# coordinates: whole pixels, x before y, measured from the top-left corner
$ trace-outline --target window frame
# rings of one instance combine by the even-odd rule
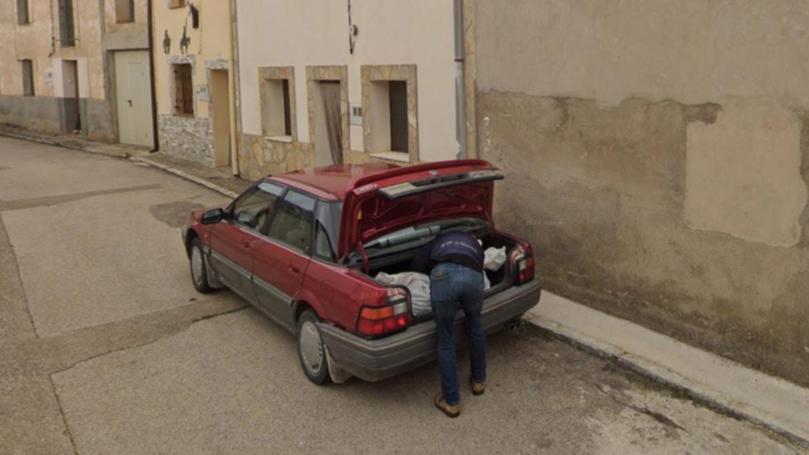
[[[272,217],[267,220],[266,227],[262,233],[266,238],[275,243],[285,247],[312,259],[313,256],[314,244],[314,233],[316,213],[317,208],[320,198],[302,189],[294,187],[288,187],[282,198],[279,198],[277,209],[273,211]],[[271,236],[270,232],[272,225],[275,221],[277,214],[280,213],[282,204],[286,203],[286,198],[290,192],[294,192],[314,200],[314,204],[311,213],[312,222],[309,231],[309,247],[307,252],[281,239]]]
[[[340,227],[342,216],[343,202],[338,200],[336,201],[327,201],[318,198],[314,211],[312,235],[312,253],[311,257],[315,258],[330,264],[337,264],[337,247],[339,243]],[[331,243],[331,239],[328,238],[328,232],[326,231],[328,240],[332,255],[331,257],[327,257],[317,254],[317,230],[319,224],[325,224],[319,222],[319,212],[321,207],[328,204],[340,204],[340,215],[337,221],[337,230],[335,234],[337,238],[333,239],[335,243],[333,246]]]
[[[16,6],[17,25],[24,26],[32,24],[31,15],[30,0],[16,0],[15,4]],[[22,12],[22,5],[24,5],[24,9],[25,15],[23,19]]]
[[[29,58],[19,60],[21,65],[22,96],[27,97],[36,97],[35,79],[34,60]]]
[[[417,79],[418,67],[413,63],[403,65],[361,65],[361,85],[363,102],[362,109],[363,125],[363,144],[364,152],[371,158],[388,162],[403,163],[417,163],[420,159],[418,102],[418,83]],[[402,82],[406,84],[406,94],[408,151],[392,151],[391,136],[390,82]],[[380,94],[384,89],[384,97]]]
[[[172,81],[172,100],[173,102],[172,115],[182,117],[195,117],[196,111],[196,101],[194,95],[194,64],[190,62],[179,62],[170,64]],[[183,83],[178,74],[181,66],[185,72],[185,68],[188,68],[188,84],[190,100],[185,99],[187,94]],[[182,90],[182,100],[178,100],[178,91]],[[186,107],[190,107],[190,112],[186,111]],[[178,87],[179,84],[184,87]]]
[[[262,179],[255,183],[236,198],[224,209],[227,216],[227,220],[235,226],[246,230],[253,234],[262,235],[266,237],[263,233],[265,227],[268,227],[275,215],[279,203],[285,196],[288,190],[286,186],[273,181],[264,180]],[[272,203],[272,208],[267,218],[262,225],[257,226],[253,228],[238,222],[236,218],[235,208],[243,200],[260,191],[276,196],[276,200]],[[269,184],[279,188],[279,195],[260,189],[261,184]]]
[[[125,24],[132,23],[136,22],[136,16],[134,0],[115,0],[115,18],[116,24]],[[120,14],[122,6],[121,2],[126,2],[126,6],[125,6],[128,11],[128,16],[124,17]]]
[[[76,42],[75,5],[73,0],[58,0],[58,10],[60,47],[65,48],[76,47]]]
[[[261,133],[264,138],[281,142],[294,142],[298,140],[297,121],[297,112],[295,68],[291,67],[258,67],[259,79],[259,92]],[[271,103],[270,97],[278,87],[271,87],[269,83],[280,84],[280,96]],[[283,132],[275,118],[283,114]],[[276,104],[281,102],[280,111]]]

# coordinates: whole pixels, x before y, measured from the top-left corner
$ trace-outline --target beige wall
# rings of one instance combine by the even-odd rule
[[[304,108],[308,101],[307,66],[344,65],[348,67],[348,95],[350,103],[362,104],[362,85],[361,66],[366,65],[417,65],[417,111],[419,159],[428,161],[454,158],[457,150],[455,134],[455,105],[453,36],[453,1],[413,0],[405,2],[397,0],[352,0],[352,22],[359,28],[354,55],[349,53],[347,3],[328,0],[301,0],[292,2],[281,0],[242,0],[237,2],[242,131],[249,136],[261,136],[261,113],[259,95],[258,67],[295,67],[298,140],[305,144],[310,143],[309,110]],[[364,150],[362,126],[352,125],[349,130],[351,151],[360,152]]]
[[[183,35],[183,28],[186,24],[187,35],[191,40],[186,56],[195,58],[193,81],[195,88],[208,85],[206,62],[221,60],[229,68],[231,52],[231,16],[229,12],[229,2],[225,0],[198,0],[193,3],[200,9],[200,28],[193,29],[188,7],[172,9],[167,6],[168,2],[162,1],[155,2],[153,13],[154,18],[153,29],[155,73],[155,87],[157,95],[158,114],[171,114],[173,110],[173,99],[170,90],[172,86],[170,60],[183,57],[180,48],[180,42]],[[208,102],[195,98],[195,117],[208,118]],[[163,40],[167,30],[171,40],[171,50],[169,56],[163,52]]]
[[[3,0],[0,16],[0,43],[4,43],[0,54],[3,70],[0,74],[0,93],[7,95],[22,95],[22,83],[18,60],[30,58],[34,60],[35,82],[35,91],[38,96],[58,96],[62,80],[54,77],[54,71],[60,71],[60,63],[62,59],[78,60],[80,69],[80,85],[84,88],[82,96],[99,99],[105,99],[105,82],[103,73],[102,56],[99,51],[101,40],[101,25],[97,0],[75,0],[75,19],[76,47],[61,48],[58,42],[52,46],[52,36],[59,37],[57,5],[54,1],[51,12],[50,2],[29,1],[30,25],[17,25],[16,4],[15,0]]]
[[[804,384],[809,382],[809,334],[803,321],[809,320],[809,212],[807,208],[809,148],[809,14],[805,2],[774,0],[763,2],[727,2],[640,0],[620,2],[548,0],[540,3],[530,0],[477,0],[478,139],[481,156],[503,167],[508,175],[497,198],[500,224],[533,240],[545,284],[553,290]]]

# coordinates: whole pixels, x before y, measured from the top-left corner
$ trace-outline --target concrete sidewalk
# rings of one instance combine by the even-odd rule
[[[614,317],[545,291],[539,305],[525,317],[533,323],[582,348],[615,360],[626,367],[686,393],[696,399],[732,416],[749,420],[784,435],[809,448],[809,390],[789,382],[746,367],[711,353],[704,351],[625,320]]]

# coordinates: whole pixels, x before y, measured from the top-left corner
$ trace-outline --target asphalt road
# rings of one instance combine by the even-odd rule
[[[593,356],[573,348],[528,325],[490,338],[488,349],[490,382],[486,395],[477,398],[464,391],[462,417],[450,421],[432,407],[431,398],[438,389],[438,371],[434,364],[378,384],[353,380],[343,385],[320,387],[309,384],[298,367],[293,338],[227,291],[203,297],[190,284],[178,227],[186,213],[194,207],[222,205],[226,200],[213,192],[164,173],[125,161],[0,137],[0,454],[305,453],[699,453],[800,453],[800,448],[749,423],[723,416]]]

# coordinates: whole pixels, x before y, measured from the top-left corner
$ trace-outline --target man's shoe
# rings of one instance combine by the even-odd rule
[[[485,392],[485,384],[476,382],[470,378],[471,392],[472,390],[473,395],[478,396],[482,396]]]
[[[434,401],[435,406],[446,415],[451,418],[455,418],[459,416],[461,409],[460,405],[450,405],[443,397],[441,393],[440,393],[435,396]]]

